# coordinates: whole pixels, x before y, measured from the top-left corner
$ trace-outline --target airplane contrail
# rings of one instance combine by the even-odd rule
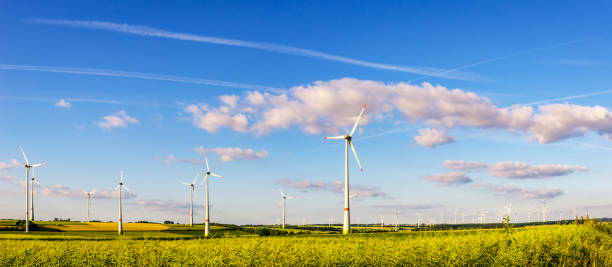
[[[570,96],[555,98],[544,100],[527,103],[522,105],[526,106],[530,106],[544,104],[554,102],[569,100],[583,98],[600,95],[603,95],[612,93],[612,90],[604,90],[604,91],[582,94]]]
[[[478,66],[504,59],[516,56],[528,54],[535,52],[552,48],[565,46],[570,45],[576,43],[587,41],[604,37],[609,35],[607,34],[602,34],[600,35],[594,36],[587,38],[574,40],[553,44],[547,46],[535,48],[523,51],[520,51],[505,55],[491,58],[483,60],[473,63],[461,66],[453,69],[446,70],[441,74],[448,74],[457,71],[459,71]],[[409,83],[432,77],[432,75],[424,75],[422,77],[408,81]]]
[[[0,99],[5,99],[24,100],[28,101],[49,102],[56,102],[61,99],[64,99],[65,101],[72,102],[92,103],[113,104],[123,104],[123,102],[115,100],[94,99],[92,98],[55,98],[33,97],[24,97],[14,96],[0,95]]]
[[[231,82],[214,80],[202,79],[168,75],[121,71],[117,70],[83,68],[60,67],[52,66],[13,65],[0,65],[0,70],[11,70],[34,71],[45,72],[64,73],[119,77],[167,81],[185,83],[218,86],[240,88],[276,92],[280,90],[272,87]]]
[[[30,19],[23,22],[84,28],[112,31],[129,34],[152,37],[165,38],[214,44],[231,46],[244,47],[281,53],[300,56],[317,58],[378,69],[397,71],[422,75],[453,79],[473,81],[484,79],[482,76],[457,70],[450,71],[431,67],[403,66],[384,64],[360,60],[352,58],[325,53],[313,50],[265,42],[255,42],[192,34],[168,31],[151,27],[110,22],[99,21],[66,20],[44,19]]]

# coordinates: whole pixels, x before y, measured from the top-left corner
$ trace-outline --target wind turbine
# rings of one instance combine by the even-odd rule
[[[201,187],[204,183],[205,180],[206,182],[206,188],[205,207],[206,205],[205,214],[205,237],[208,237],[210,232],[209,219],[209,176],[214,176],[219,178],[223,178],[223,176],[216,174],[212,173],[210,170],[207,158],[205,155],[206,173],[206,174],[200,185]]]
[[[293,199],[296,197],[286,195],[279,187],[278,189],[281,194],[281,201],[278,206],[282,205],[282,229],[285,229],[286,217],[285,213],[286,214],[285,210],[286,206],[286,199]]]
[[[509,216],[510,218],[510,212],[512,203],[510,203],[505,206],[506,212],[506,218],[508,218],[508,222],[510,223]]]
[[[35,168],[32,169],[31,188],[31,195],[30,220],[33,221],[35,220],[34,213],[34,203],[35,187],[34,183],[35,184],[41,185],[40,184],[37,179],[36,179],[34,174],[35,172]]]
[[[394,219],[394,229],[395,227],[394,231],[399,231],[399,210],[397,209],[393,209]]]
[[[325,139],[345,139],[345,186],[344,191],[345,195],[344,214],[343,234],[350,234],[350,221],[349,200],[350,196],[349,189],[349,171],[348,164],[349,154],[348,150],[350,145],[350,147],[356,159],[357,163],[360,168],[361,172],[363,172],[363,168],[361,166],[357,155],[352,141],[352,137],[356,130],[360,119],[366,107],[365,103],[360,113],[355,122],[354,126],[351,131],[350,134],[341,136],[329,137],[325,137]]]
[[[123,182],[123,170],[121,170],[120,181],[118,185],[115,189],[116,191],[118,188],[119,192],[119,210],[118,229],[118,234],[121,235],[123,234],[122,205],[122,190],[124,187],[127,191],[131,191]]]
[[[91,203],[91,199],[92,197],[95,193],[96,189],[91,190],[93,191],[88,192],[83,190],[82,192],[87,195],[87,222],[90,222],[90,217]]]
[[[189,186],[190,194],[190,227],[194,226],[193,225],[193,193],[195,189],[194,185],[199,177],[200,173],[198,172],[193,181],[191,182],[193,183],[187,183],[183,182],[184,185]]]
[[[33,168],[44,166],[47,162],[43,162],[35,164],[30,164],[22,147],[20,145],[20,149],[25,161],[26,162],[24,166],[26,169],[26,177],[25,181],[26,185],[26,205],[25,232],[29,234],[29,222],[30,218],[28,218],[30,205],[29,200],[29,183],[30,169]]]

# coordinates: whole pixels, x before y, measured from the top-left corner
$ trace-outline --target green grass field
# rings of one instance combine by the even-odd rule
[[[123,237],[117,237],[114,231],[76,231],[23,233],[15,231],[0,231],[0,266],[74,266],[95,265],[136,266],[229,265],[248,266],[293,265],[327,266],[338,265],[427,265],[431,266],[448,265],[555,265],[612,266],[612,225],[608,224],[593,225],[554,225],[514,228],[508,232],[504,229],[433,231],[413,231],[353,234],[349,236],[337,234],[306,234],[287,236],[274,236],[262,237],[242,231],[236,227],[218,226],[213,227],[214,238],[202,238],[202,226],[166,225],[169,229],[158,231],[127,231]]]

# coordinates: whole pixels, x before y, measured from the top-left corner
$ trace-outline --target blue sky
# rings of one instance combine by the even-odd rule
[[[391,220],[391,208],[400,208],[400,222],[415,222],[419,212],[430,221],[451,220],[455,209],[471,221],[471,215],[487,209],[489,222],[510,201],[520,220],[527,220],[529,210],[547,206],[550,219],[587,211],[596,216],[610,216],[611,205],[608,157],[612,120],[609,103],[612,64],[610,26],[611,3],[601,1],[578,6],[570,2],[402,2],[314,2],[306,4],[277,2],[245,2],[117,3],[68,1],[60,3],[0,3],[0,140],[0,217],[15,218],[23,215],[23,168],[18,146],[23,146],[32,161],[47,161],[48,165],[35,171],[41,183],[36,200],[38,218],[70,217],[79,221],[86,217],[86,197],[81,191],[96,188],[100,192],[93,206],[94,219],[115,220],[116,204],[110,192],[116,185],[120,169],[125,169],[127,185],[136,193],[126,203],[126,221],[168,219],[186,222],[187,188],[179,183],[191,180],[202,167],[189,162],[202,160],[200,146],[208,153],[213,170],[227,178],[211,181],[212,221],[231,223],[275,223],[280,214],[278,186],[297,198],[288,201],[288,223],[327,223],[331,215],[341,220],[343,201],[337,182],[343,179],[343,144],[321,138],[349,130],[362,105],[369,104],[354,142],[365,171],[362,175],[351,157],[351,187],[361,195],[351,201],[353,222],[375,222],[381,214]],[[202,222],[203,209],[198,205],[196,222]]]

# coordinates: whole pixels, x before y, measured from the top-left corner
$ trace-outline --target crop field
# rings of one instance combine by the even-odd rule
[[[593,225],[561,225],[479,230],[413,231],[353,234],[348,236],[337,234],[312,234],[306,231],[299,235],[261,237],[230,227],[217,226],[213,228],[214,238],[201,238],[201,226],[195,226],[193,230],[186,230],[184,225],[170,226],[165,230],[155,231],[143,226],[140,231],[126,231],[126,235],[118,238],[113,232],[95,231],[34,232],[27,235],[22,232],[0,230],[0,266],[81,266],[85,265],[152,266],[207,265],[224,266],[229,265],[246,266],[295,265],[328,266],[335,265],[494,265],[498,266],[519,265],[555,265],[612,266],[612,225],[608,224]]]

